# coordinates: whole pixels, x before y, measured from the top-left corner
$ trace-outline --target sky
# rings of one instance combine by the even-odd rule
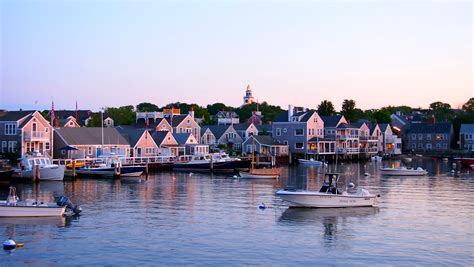
[[[109,106],[136,105],[142,102],[151,102],[160,106],[177,101],[203,105],[220,102],[233,106],[241,106],[246,87],[249,83],[256,99],[287,108],[288,104],[315,108],[323,100],[331,100],[339,111],[343,99],[354,99],[360,108],[368,109],[391,105],[406,105],[425,108],[435,101],[447,102],[455,108],[474,96],[473,77],[473,5],[471,1],[417,1],[330,1],[140,1],[78,0],[46,1],[0,0],[0,109],[49,109],[53,99],[56,109],[74,109],[77,100],[79,108],[96,110]]]

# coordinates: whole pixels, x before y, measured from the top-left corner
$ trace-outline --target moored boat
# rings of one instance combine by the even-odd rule
[[[227,172],[244,171],[249,170],[251,161],[246,159],[242,159],[226,157],[222,157],[214,155],[197,155],[186,161],[178,161],[173,163],[173,170],[180,171],[210,172]]]
[[[21,168],[15,170],[15,173],[18,177],[23,178],[33,179],[35,178],[42,181],[48,181],[46,180],[55,181],[60,181],[64,179],[65,166],[63,165],[52,164],[50,158],[43,156],[36,152],[33,156],[28,156],[28,155],[21,159]]]
[[[343,191],[337,188],[337,182],[340,175],[336,173],[327,173],[326,176],[327,179],[319,191],[295,190],[290,190],[282,189],[277,191],[276,194],[279,197],[291,207],[308,208],[336,208],[359,207],[368,207],[376,205],[376,201],[379,196],[371,194],[368,190],[361,188],[356,189],[352,183],[348,186],[347,190]]]
[[[402,167],[398,168],[381,168],[380,170],[382,175],[393,176],[423,176],[428,174],[428,172],[420,167],[416,168],[417,169],[411,168]]]
[[[240,178],[247,179],[275,179],[279,178],[280,174],[280,168],[271,168],[267,169],[254,169],[248,172],[239,172]]]
[[[316,160],[312,158],[310,159],[298,159],[299,163],[303,165],[307,165],[320,166],[324,166],[322,165],[326,166],[327,164],[325,162]]]
[[[76,170],[76,174],[83,176],[92,176],[111,177],[124,176],[133,177],[137,177],[141,176],[146,169],[146,167],[137,165],[122,165],[120,158],[116,157],[113,158],[109,157],[105,157],[101,159],[101,160],[90,165],[86,165],[81,168]]]
[[[14,171],[11,166],[8,162],[8,160],[0,159],[0,182],[9,182],[14,172]]]

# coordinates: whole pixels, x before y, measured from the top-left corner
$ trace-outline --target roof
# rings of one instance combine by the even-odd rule
[[[352,124],[350,124],[342,123],[338,125],[337,128],[338,129],[352,129],[352,128],[356,129],[361,128],[356,125]]]
[[[168,122],[172,127],[176,127],[184,120],[190,115],[187,114],[182,114],[178,115],[175,115],[166,117],[166,119]]]
[[[128,140],[131,146],[134,147],[137,143],[145,131],[145,129],[143,128],[137,128],[120,126],[118,127],[116,127],[116,128],[124,138]]]
[[[192,133],[173,133],[173,136],[179,145],[183,145],[186,144],[186,143],[189,138],[191,134]]]
[[[461,124],[460,132],[474,132],[474,124]]]
[[[309,111],[304,113],[307,113],[305,114],[304,115],[300,121],[305,122],[306,122],[312,117],[315,112],[316,111]]]
[[[239,118],[238,114],[236,112],[232,111],[220,111],[215,115],[221,118]]]
[[[263,131],[270,132],[272,131],[272,125],[270,124],[265,124],[261,125],[256,125],[256,129],[257,128],[259,132],[265,132]]]
[[[171,133],[168,131],[156,131],[151,134],[153,139],[157,145],[161,145],[168,134],[169,133]]]
[[[342,115],[335,115],[331,116],[321,116],[321,117],[324,122],[324,126],[327,127],[336,127],[341,119],[342,117]]]
[[[36,111],[33,110],[29,110],[31,111],[13,111],[1,112],[0,115],[0,121],[17,121],[30,114],[32,114]]]
[[[359,127],[357,128],[363,127],[361,126],[365,123],[370,129],[370,122],[368,120],[360,119],[354,123],[352,123],[353,125]]]
[[[288,122],[288,111],[284,111],[279,114],[278,115],[275,119],[274,122]]]
[[[22,124],[19,124],[18,128],[21,128],[25,126],[33,117],[33,113],[29,114],[28,114],[25,119],[20,123]]]
[[[102,144],[102,127],[81,127],[79,128],[60,128],[56,129],[55,133],[61,136],[67,144],[65,145],[98,145]],[[111,145],[128,145],[130,144],[125,137],[122,136],[117,129],[113,128],[103,128],[104,138],[104,144]]]
[[[410,127],[409,133],[450,133],[452,128],[452,124],[450,123],[437,123],[433,124],[421,123],[415,123],[417,124],[412,124],[411,129]]]
[[[212,133],[213,133],[216,138],[216,139],[220,139],[225,132],[226,132],[228,128],[232,126],[233,125],[213,125],[209,126],[204,126],[201,128],[201,132],[203,128],[208,129],[210,129]],[[202,133],[204,133],[203,131]]]
[[[251,137],[255,138],[256,142],[257,142],[263,145],[274,146],[278,145],[282,145],[282,144],[275,142],[275,141],[271,136],[265,135],[254,135],[247,139],[246,143]]]
[[[241,123],[237,124],[234,124],[232,125],[236,131],[244,131],[248,129],[250,127],[251,123]]]
[[[389,127],[389,124],[385,123],[379,123],[379,127],[383,133],[384,132],[388,129],[386,128]]]

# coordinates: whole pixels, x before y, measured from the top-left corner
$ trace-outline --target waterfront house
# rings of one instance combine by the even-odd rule
[[[166,119],[171,127],[172,127],[172,133],[192,133],[195,138],[196,138],[199,144],[200,140],[200,126],[194,119],[194,112],[190,112],[190,114],[186,114],[174,115],[166,117]]]
[[[406,149],[417,152],[423,152],[436,151],[441,152],[446,151],[450,149],[450,145],[453,135],[453,128],[451,123],[413,123],[410,128],[407,132],[407,136]]]
[[[80,127],[78,128],[59,128],[54,131],[54,152],[55,158],[95,158],[104,155],[108,155],[129,156],[131,147],[129,141],[122,136],[119,131],[115,128],[87,127]],[[71,147],[78,150],[62,150],[66,147]]]
[[[335,138],[337,149],[337,154],[350,155],[355,154],[359,154],[360,150],[359,143],[359,128],[357,125],[345,123],[340,123],[336,128],[336,140]]]
[[[60,120],[59,123],[60,127],[64,127],[73,128],[81,127],[77,121],[76,121],[75,117],[71,116],[64,120]]]
[[[324,122],[324,136],[325,138],[334,139],[335,141],[336,135],[336,131],[337,127],[341,124],[348,124],[348,122],[344,116],[342,115],[334,115],[330,116],[321,116],[321,118]]]
[[[125,126],[118,126],[116,128],[125,139],[127,139],[131,147],[131,152],[130,156],[135,157],[142,157],[153,156],[157,155],[158,146],[151,135],[150,131],[143,128],[137,128]]]
[[[157,146],[157,148],[156,155],[161,156],[175,156],[179,155],[180,149],[180,147],[178,143],[171,132],[169,131],[156,131],[151,134],[154,141]],[[183,150],[181,149],[181,151],[185,151]]]
[[[464,150],[473,151],[474,151],[474,124],[461,124],[460,130],[459,141],[460,149]]]
[[[376,145],[377,149],[377,153],[383,153],[384,150],[383,145],[383,135],[381,130],[379,124],[375,123],[370,123],[369,126],[370,133],[370,137],[369,138],[377,140]]]
[[[359,127],[359,143],[360,153],[365,153],[363,154],[370,155],[377,154],[379,151],[379,137],[377,136],[372,136],[371,133],[370,122],[369,122],[365,120],[360,120],[354,123],[354,125],[358,127]]]
[[[218,125],[222,125],[237,124],[239,123],[239,117],[237,113],[233,111],[219,111],[216,115],[218,123]]]
[[[87,122],[92,118],[93,112],[90,110],[55,110],[54,115],[55,113],[55,119],[59,121],[59,126],[62,127],[80,127],[87,126]],[[69,122],[70,122],[73,117],[75,120],[74,125],[70,124]],[[49,111],[48,116],[51,117],[51,111]],[[53,125],[56,125],[55,121]],[[77,114],[77,119],[76,117]]]
[[[199,144],[198,140],[194,136],[192,133],[174,133],[173,136],[177,142],[179,146],[179,151],[178,155],[196,155],[200,154],[200,155],[209,153],[209,146],[207,145]]]
[[[214,134],[208,126],[202,126],[201,129],[201,144],[204,144],[209,146],[212,147],[216,146],[216,138]]]
[[[202,126],[206,129],[203,133],[210,131],[214,137],[215,142],[214,146],[220,145],[224,145],[230,150],[241,150],[241,145],[244,140],[235,129],[232,125],[213,125],[209,126]],[[212,137],[209,137],[211,141]],[[210,136],[210,134],[206,135]]]
[[[304,109],[297,109],[290,105],[287,111],[279,114],[272,124],[272,129],[273,137],[277,143],[288,145],[290,153],[297,154],[306,154],[309,152],[308,141],[315,137],[320,138],[324,138],[324,123],[320,116],[314,111],[308,111]]]
[[[43,117],[39,111],[4,111],[0,113],[0,142],[2,153],[17,153],[19,157],[23,157],[28,153],[35,151],[52,156],[53,133],[53,129],[47,120]]]
[[[254,124],[250,123],[239,123],[241,124],[236,124],[232,125],[237,132],[243,140],[245,140],[252,135],[258,135],[258,130]]]
[[[271,136],[273,135],[272,130],[272,125],[270,124],[264,124],[260,125],[256,125],[258,131],[258,135],[267,135]]]
[[[401,154],[402,146],[402,140],[395,134],[393,132],[390,126],[390,124],[384,123],[380,123],[379,126],[383,136],[383,153],[386,155],[397,155]]]
[[[245,140],[242,145],[242,154],[250,155],[254,149],[254,153],[271,156],[277,156],[275,157],[284,156],[288,156],[288,145],[281,144],[276,142],[271,136],[265,135],[264,136],[252,135]]]

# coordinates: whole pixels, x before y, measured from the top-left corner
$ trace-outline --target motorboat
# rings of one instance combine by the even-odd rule
[[[180,171],[210,172],[227,172],[244,171],[249,170],[251,160],[234,158],[226,157],[221,154],[219,155],[213,155],[208,154],[204,155],[196,155],[192,157],[188,160],[183,161],[178,159],[176,162],[173,162],[173,170]]]
[[[398,168],[381,168],[380,170],[382,175],[393,176],[423,176],[428,174],[428,172],[420,167],[419,167],[415,169],[413,168],[400,167]]]
[[[325,162],[316,160],[313,158],[309,159],[298,159],[299,163],[300,164],[305,165],[322,166],[327,166],[327,164]]]
[[[119,157],[102,157],[97,160],[91,164],[87,164],[83,167],[76,170],[76,174],[83,176],[91,176],[114,177],[124,176],[131,177],[137,177],[141,176],[146,169],[146,166],[132,165],[123,165]]]
[[[281,189],[276,192],[276,196],[280,197],[285,202],[292,208],[296,207],[301,208],[336,208],[359,207],[368,207],[375,206],[377,198],[381,196],[371,194],[368,190],[361,188],[356,188],[354,184],[351,182],[345,190],[340,190],[337,186],[337,184],[340,174],[336,173],[326,173],[326,178],[320,190],[318,191],[296,190]]]
[[[16,169],[15,173],[18,177],[23,178],[33,179],[35,178],[42,181],[62,181],[64,177],[65,167],[66,166],[62,165],[52,164],[50,157],[43,156],[39,153],[35,153],[31,156],[27,155],[21,159],[20,169]]]
[[[383,157],[381,156],[380,156],[374,155],[376,156],[372,156],[371,159],[372,162],[382,162]]]
[[[65,214],[67,209],[72,211],[72,212],[77,214],[81,212],[81,208],[72,204],[68,198],[64,196],[59,197],[57,203],[50,203],[40,202],[29,199],[25,201],[20,201],[16,194],[16,187],[10,187],[8,196],[6,201],[0,201],[0,217],[48,217],[61,216]]]

